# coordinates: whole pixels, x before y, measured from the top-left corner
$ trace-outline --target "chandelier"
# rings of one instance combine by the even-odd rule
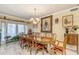
[[[34,24],[38,24],[39,20],[40,19],[36,17],[37,15],[36,14],[36,10],[38,9],[34,8],[34,17],[29,20]]]

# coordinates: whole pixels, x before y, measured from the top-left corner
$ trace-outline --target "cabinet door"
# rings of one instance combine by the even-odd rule
[[[79,34],[78,36],[78,41],[77,48],[77,52],[79,55]]]
[[[71,45],[77,45],[78,39],[78,35],[76,34],[66,34],[68,40],[67,43]]]

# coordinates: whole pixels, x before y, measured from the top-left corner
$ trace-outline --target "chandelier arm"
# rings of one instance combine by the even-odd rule
[[[37,24],[39,21],[37,17],[36,19],[36,10],[38,9],[34,8],[34,18],[30,19],[32,20],[32,23]]]

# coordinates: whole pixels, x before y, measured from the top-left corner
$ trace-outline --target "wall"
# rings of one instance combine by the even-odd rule
[[[73,15],[73,25],[78,25],[79,27],[79,9],[75,11],[73,11],[71,12],[69,8],[68,10],[66,10],[56,13],[53,14],[53,32],[57,34],[57,38],[58,40],[62,40],[64,37],[65,30],[63,26],[62,28],[62,16],[69,15]],[[55,24],[55,19],[58,18],[59,18],[59,23],[57,24]],[[79,30],[76,32],[79,33]],[[79,8],[79,7],[78,6],[78,8]]]
[[[70,9],[72,9],[72,8],[58,12],[52,14],[53,16],[53,20],[52,18],[53,22],[53,25],[52,23],[53,27],[53,31],[52,29],[53,33],[56,33],[57,36],[56,39],[62,41],[64,37],[65,30],[62,26],[62,16],[69,15],[73,15],[73,23],[74,21],[73,25],[78,25],[79,27],[79,8],[78,6],[78,10],[71,12]],[[59,20],[58,24],[55,24],[55,19],[58,18]],[[39,25],[37,29],[40,33],[40,27],[41,29],[40,24],[39,22]],[[79,33],[79,28],[77,31],[78,35]],[[75,6],[74,8],[76,8]]]

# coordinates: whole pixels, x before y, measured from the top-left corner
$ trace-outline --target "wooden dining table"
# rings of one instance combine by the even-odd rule
[[[52,38],[50,37],[45,37],[39,36],[41,37],[31,36],[27,36],[25,37],[28,42],[32,42],[31,43],[33,46],[33,47],[30,48],[34,48],[34,43],[35,44],[38,44],[44,46],[43,51],[45,47],[46,48],[48,52],[49,47],[47,47],[51,45],[49,44],[54,44],[54,42]],[[40,38],[40,40],[37,39]],[[31,50],[30,53],[31,55]]]

